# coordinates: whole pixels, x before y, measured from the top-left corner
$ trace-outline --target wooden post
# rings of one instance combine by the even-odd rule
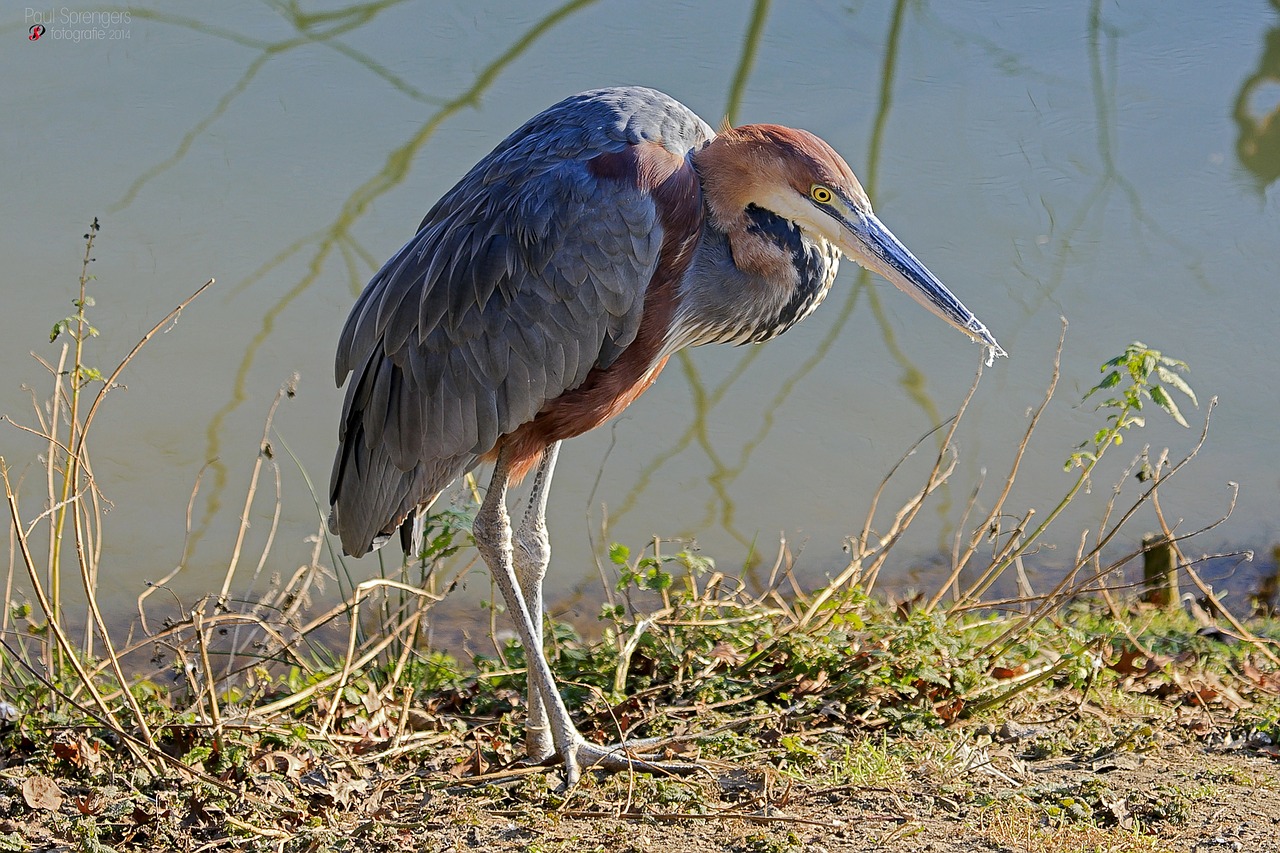
[[[1178,583],[1176,551],[1171,541],[1162,535],[1146,534],[1143,538],[1143,575],[1144,584],[1143,601],[1166,608],[1178,606],[1180,596]]]

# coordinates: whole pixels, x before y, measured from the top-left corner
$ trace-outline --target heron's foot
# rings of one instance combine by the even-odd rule
[[[572,740],[559,754],[565,765],[565,787],[570,788],[577,784],[583,770],[600,770],[612,772],[642,772],[664,775],[688,775],[708,770],[695,762],[670,760],[663,757],[668,746],[687,742],[688,738],[652,738],[631,740],[609,745],[594,744],[579,736]]]

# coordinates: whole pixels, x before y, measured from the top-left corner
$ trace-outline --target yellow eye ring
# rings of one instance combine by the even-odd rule
[[[833,198],[833,192],[828,188],[822,185],[814,184],[810,190],[810,197],[816,202],[822,204],[826,204],[831,202]]]

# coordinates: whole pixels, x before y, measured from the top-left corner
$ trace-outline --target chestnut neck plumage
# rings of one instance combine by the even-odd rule
[[[840,254],[825,238],[802,230],[797,224],[755,202],[768,196],[767,189],[797,190],[813,178],[813,153],[802,150],[815,137],[773,125],[726,129],[692,158],[703,189],[705,212],[702,233],[693,258],[677,288],[677,304],[665,351],[710,343],[757,343],[772,339],[809,315],[824,299],[836,275]],[[788,146],[788,158],[778,157],[780,146]]]

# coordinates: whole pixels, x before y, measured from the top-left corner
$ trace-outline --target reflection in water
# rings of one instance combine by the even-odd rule
[[[732,81],[725,111],[725,120],[731,124],[736,124],[736,119],[758,51],[761,39],[769,13],[770,0],[756,0],[744,42],[742,54]]]
[[[1257,180],[1260,191],[1280,177],[1280,27],[1270,29],[1265,39],[1265,49],[1256,72],[1244,82],[1234,106],[1233,117],[1238,129],[1236,151],[1241,164],[1252,173]],[[1280,0],[1272,0],[1272,4],[1280,12]]]
[[[1040,199],[1050,220],[1046,244],[1051,262],[1049,276],[1040,279],[1020,264],[1020,270],[1033,286],[1010,291],[1010,297],[1020,300],[1027,316],[1032,316],[1051,303],[1063,317],[1070,313],[1058,300],[1057,295],[1073,265],[1080,260],[1078,246],[1090,247],[1099,244],[1107,227],[1107,211],[1117,191],[1131,211],[1134,252],[1150,252],[1143,238],[1144,232],[1149,232],[1185,257],[1183,268],[1206,291],[1211,290],[1197,254],[1146,212],[1137,186],[1121,172],[1118,162],[1118,125],[1119,45],[1124,33],[1104,20],[1100,0],[1093,0],[1087,20],[1086,38],[1090,84],[1095,116],[1095,144],[1099,167],[1092,183],[1074,210],[1059,223],[1058,211],[1045,194]]]
[[[392,74],[376,60],[337,41],[337,37],[352,31],[370,22],[381,12],[405,2],[405,0],[382,0],[325,13],[307,14],[295,8],[276,5],[269,6],[284,16],[300,34],[292,38],[269,42],[186,17],[140,7],[129,10],[133,18],[185,28],[214,39],[221,39],[259,52],[240,78],[217,103],[207,116],[195,124],[183,137],[172,155],[146,171],[130,185],[123,197],[108,209],[112,214],[130,205],[148,182],[179,163],[186,156],[194,142],[217,120],[223,116],[237,98],[246,91],[266,63],[296,48],[320,45],[329,47],[353,60],[411,98],[430,104],[439,103]]]

